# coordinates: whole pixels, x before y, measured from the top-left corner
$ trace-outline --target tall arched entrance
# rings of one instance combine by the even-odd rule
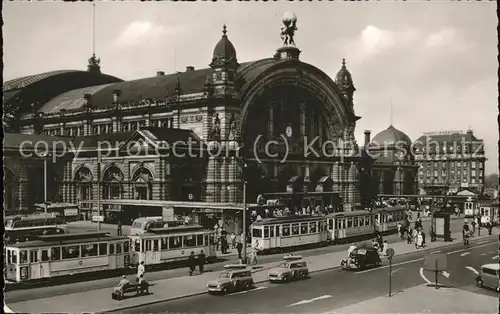
[[[92,183],[94,178],[89,168],[83,166],[79,168],[76,172],[74,177],[75,189],[75,193],[77,197],[77,201],[80,208],[85,209],[90,209],[90,204],[83,202],[86,201],[92,200]]]
[[[172,168],[172,184],[170,189],[172,200],[179,201],[199,201],[201,197],[201,176],[202,170],[192,165],[177,165]]]
[[[139,167],[133,174],[132,178],[132,182],[134,189],[134,199],[145,200],[149,200],[153,199],[153,182],[154,178],[150,170],[144,167]]]

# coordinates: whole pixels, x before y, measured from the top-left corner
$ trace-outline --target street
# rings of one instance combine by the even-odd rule
[[[325,271],[312,274],[310,279],[282,284],[272,284],[268,283],[258,284],[254,290],[227,295],[222,297],[208,294],[148,305],[122,311],[126,313],[158,313],[162,312],[185,313],[284,313],[297,313],[312,312],[319,313],[339,308],[365,300],[388,294],[388,262],[384,261],[381,267],[358,272],[344,271],[338,269]],[[479,270],[482,264],[498,263],[497,239],[493,238],[488,240],[478,241],[469,249],[464,249],[461,243],[438,250],[431,251],[431,253],[447,253],[449,278],[439,274],[438,284],[446,286],[439,289],[444,289],[448,286],[458,288],[473,293],[495,297],[499,295],[494,291],[477,287],[475,283],[475,273],[470,269]],[[392,294],[402,293],[409,288],[424,284],[428,281],[434,282],[434,273],[420,270],[423,265],[423,258],[428,252],[418,252],[398,257],[397,252],[393,260]],[[433,285],[427,289],[434,289]]]
[[[19,302],[53,296],[61,295],[94,289],[109,288],[116,286],[118,278],[107,278],[96,280],[73,283],[68,283],[64,285],[54,286],[50,286],[35,288],[24,290],[16,290],[5,292],[5,299],[12,303]],[[297,251],[296,255],[301,255],[305,257],[326,254],[326,253],[347,251],[350,244],[344,244],[342,245],[334,245],[301,251]],[[162,279],[177,277],[187,275],[187,268],[179,268],[147,273],[147,277],[149,281],[154,281]],[[207,271],[212,271],[221,270],[224,265],[236,261],[236,256],[222,257],[221,261],[207,266]],[[272,255],[264,255],[258,257],[259,263],[265,263],[277,261],[282,258],[282,254],[276,254]],[[450,224],[451,232],[457,232],[461,230],[463,223],[463,219],[451,219]],[[396,234],[385,237],[389,244],[402,241]],[[430,221],[423,221],[423,226],[424,230],[428,230]],[[364,244],[370,241],[363,241]]]

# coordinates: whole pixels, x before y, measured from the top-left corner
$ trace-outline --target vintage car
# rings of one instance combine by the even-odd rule
[[[486,264],[481,267],[481,271],[480,272],[476,278],[476,282],[479,287],[486,287],[490,288],[495,289],[499,292],[499,272],[500,266],[497,262],[497,264]]]
[[[250,269],[247,269],[247,265],[225,265],[225,269],[219,276],[218,280],[208,282],[207,286],[209,293],[220,293],[225,294],[236,291],[248,290],[254,288],[254,283],[251,271]]]
[[[304,279],[308,277],[309,273],[307,263],[303,260],[301,256],[286,256],[283,258],[285,261],[281,263],[275,268],[270,271],[268,275],[269,282],[283,282],[300,279]]]
[[[381,260],[376,248],[364,245],[360,247],[355,248],[350,254],[348,259],[341,262],[342,269],[348,269],[363,270],[368,267],[377,266],[381,264]]]

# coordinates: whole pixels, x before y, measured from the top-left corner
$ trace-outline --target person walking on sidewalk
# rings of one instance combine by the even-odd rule
[[[237,243],[236,247],[238,254],[238,259],[240,259],[241,261],[242,257],[242,251],[243,245],[241,241],[241,240]]]
[[[138,264],[137,273],[137,282],[141,276],[142,274],[143,278],[145,273],[145,268],[144,261],[141,261],[139,265]]]
[[[200,274],[203,274],[204,270],[204,266],[206,263],[206,255],[205,255],[203,250],[201,250],[200,254],[198,256],[198,262],[199,266]]]
[[[407,233],[407,244],[412,244],[412,235],[413,233],[411,228],[408,228]]]
[[[488,231],[488,235],[492,235],[492,226],[491,222],[487,222],[486,227]]]
[[[196,268],[196,260],[193,250],[190,255],[188,260],[189,272],[189,276],[193,276],[192,275]]]
[[[236,235],[233,233],[235,232],[233,232],[230,237],[231,241],[232,249],[235,249],[236,247]]]

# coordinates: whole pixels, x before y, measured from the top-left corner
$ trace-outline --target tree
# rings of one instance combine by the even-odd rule
[[[499,174],[494,173],[489,175],[485,178],[485,187],[488,188],[498,188],[499,184]]]

